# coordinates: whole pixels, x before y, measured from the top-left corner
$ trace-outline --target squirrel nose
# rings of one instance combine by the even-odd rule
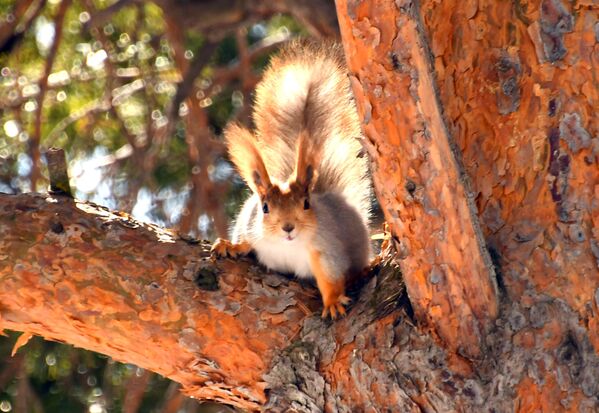
[[[294,230],[294,225],[287,223],[281,228],[285,231],[285,232],[290,233]]]

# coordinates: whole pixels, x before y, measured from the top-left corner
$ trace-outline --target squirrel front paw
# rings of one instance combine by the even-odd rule
[[[324,307],[321,316],[323,318],[327,318],[329,312],[332,319],[336,319],[338,314],[342,316],[346,315],[345,306],[350,303],[350,299],[346,296],[342,294],[335,297],[329,297],[328,301],[323,303]]]
[[[252,249],[249,243],[244,241],[238,244],[235,244],[230,241],[225,239],[217,238],[213,245],[211,249],[211,254],[217,257],[227,257],[236,258],[242,255],[247,255]]]

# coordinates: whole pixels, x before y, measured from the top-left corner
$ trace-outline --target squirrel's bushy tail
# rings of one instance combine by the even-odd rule
[[[313,193],[338,192],[367,219],[370,207],[371,185],[369,180],[367,159],[362,153],[360,124],[346,72],[341,46],[331,43],[319,44],[297,41],[292,43],[272,59],[257,89],[254,110],[257,144],[271,178],[282,182],[286,181],[294,171],[299,136],[305,131],[308,143],[317,154],[315,167],[317,179]]]

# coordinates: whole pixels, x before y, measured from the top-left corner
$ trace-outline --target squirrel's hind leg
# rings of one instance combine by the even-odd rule
[[[313,249],[310,253],[310,266],[323,300],[323,305],[322,318],[326,318],[330,312],[332,320],[336,318],[338,314],[345,315],[345,305],[349,304],[350,300],[345,294],[345,278],[342,274],[336,275],[331,273],[322,262],[321,253]]]
[[[233,243],[227,239],[217,238],[213,245],[210,252],[218,257],[224,257],[229,256],[233,258],[243,255],[247,255],[252,249],[251,245],[247,242],[243,241],[238,244]]]

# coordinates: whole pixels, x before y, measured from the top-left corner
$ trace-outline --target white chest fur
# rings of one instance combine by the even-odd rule
[[[268,268],[281,272],[293,273],[299,277],[313,277],[310,268],[308,244],[303,240],[297,238],[291,241],[281,239],[267,238],[262,238],[253,244],[253,248],[257,255],[259,261]]]

